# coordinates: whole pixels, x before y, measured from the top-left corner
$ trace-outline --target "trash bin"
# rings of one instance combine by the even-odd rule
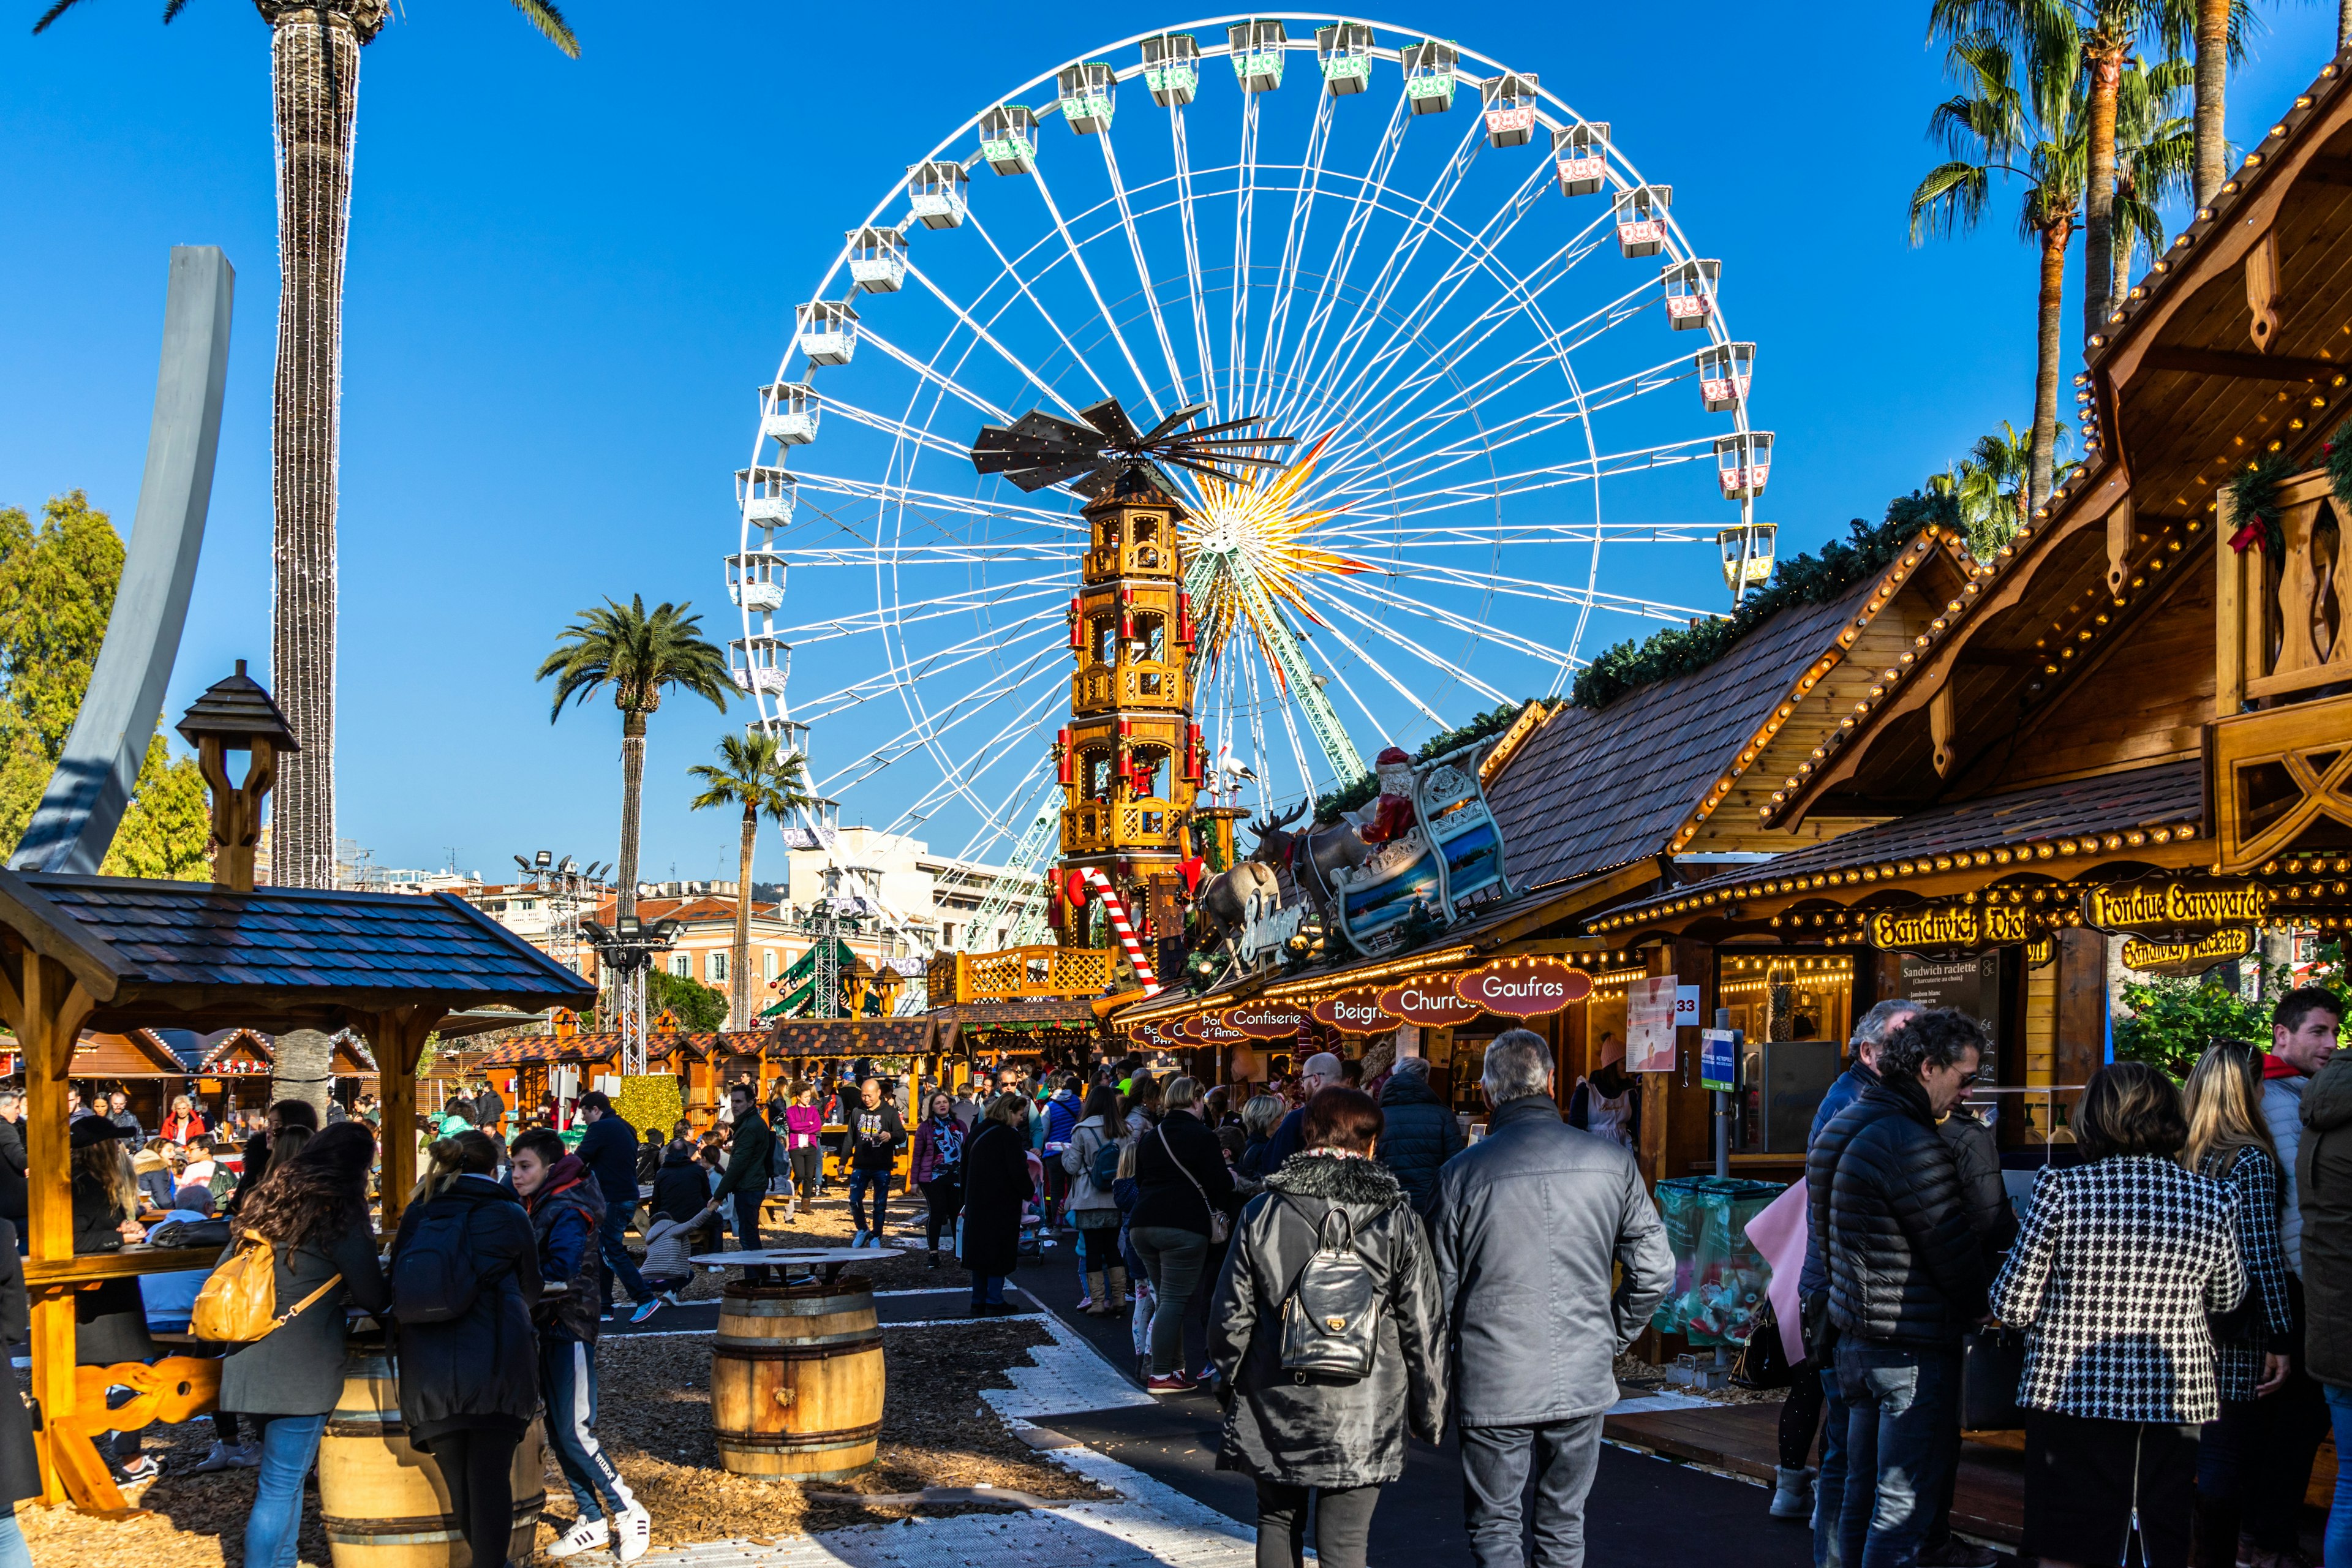
[[[1770,1273],[1769,1266],[1745,1237],[1746,1224],[1783,1191],[1782,1184],[1711,1176],[1661,1179],[1654,1192],[1676,1268],[1673,1289],[1654,1314],[1653,1326],[1664,1332],[1682,1333],[1694,1346],[1741,1343],[1739,1336],[1763,1300]]]

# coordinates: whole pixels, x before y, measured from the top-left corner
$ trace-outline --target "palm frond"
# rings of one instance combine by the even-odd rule
[[[165,26],[173,22],[187,4],[187,0],[167,0],[162,20]]]
[[[526,18],[566,56],[577,59],[581,51],[577,39],[558,8],[548,0],[511,0],[512,4]]]
[[[42,33],[76,4],[79,0],[56,0],[35,24],[32,29],[34,36]]]
[[[535,679],[557,681],[550,721],[559,717],[566,702],[584,702],[597,690],[610,689],[615,704],[625,712],[650,712],[657,709],[666,689],[678,689],[706,698],[723,711],[733,693],[723,652],[699,636],[700,616],[688,615],[689,604],[663,604],[647,612],[639,595],[625,608],[614,600],[579,612],[577,621],[559,634],[559,645],[541,665]]]
[[[1990,196],[1990,172],[1987,166],[1954,161],[1931,170],[1911,195],[1909,205],[1909,237],[1915,247],[1927,237],[1948,237],[1973,228],[1981,216]]]

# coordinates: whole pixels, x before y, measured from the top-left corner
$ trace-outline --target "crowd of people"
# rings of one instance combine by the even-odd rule
[[[2268,1052],[2232,1040],[2213,1043],[2180,1086],[2154,1066],[2109,1062],[2081,1089],[2070,1159],[2056,1149],[2013,1202],[1988,1125],[1959,1102],[1986,1068],[1989,1041],[1977,1020],[1902,1001],[1881,1003],[1856,1026],[1851,1064],[1825,1099],[1811,1131],[1806,1176],[1808,1245],[1800,1293],[1805,1357],[1782,1408],[1775,1516],[1811,1521],[1816,1568],[1991,1563],[1991,1552],[1953,1536],[1950,1520],[1963,1431],[1974,1400],[2012,1401],[2026,1442],[2022,1552],[2047,1564],[2306,1568],[2297,1533],[2316,1447],[2333,1416],[2340,1441],[2352,1440],[2352,1356],[2336,1353],[2352,1330],[2352,1056],[2336,1056],[2344,1003],[2331,991],[2305,987],[2277,999]],[[2343,1475],[2327,1529],[2326,1562],[2352,1563],[2352,1475]]]

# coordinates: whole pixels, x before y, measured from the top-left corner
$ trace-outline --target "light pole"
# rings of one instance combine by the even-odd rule
[[[672,949],[680,922],[667,919],[645,923],[632,911],[617,916],[611,929],[593,920],[581,922],[583,932],[599,957],[600,965],[614,974],[614,1006],[622,1037],[622,1075],[641,1077],[646,1071],[646,973],[656,955]]]
[[[551,850],[540,849],[529,858],[519,854],[512,858],[525,878],[548,900],[549,921],[546,939],[549,956],[574,973],[580,973],[581,910],[597,886],[600,875],[610,868],[597,862],[582,868],[573,857],[566,856],[557,862]],[[551,1018],[547,1030],[554,1032]]]
[[[827,867],[824,872],[824,895],[798,919],[801,929],[812,936],[811,1017],[837,1017],[841,1001],[839,953],[842,933],[858,931],[862,907],[858,900],[841,894],[842,871],[838,867]]]

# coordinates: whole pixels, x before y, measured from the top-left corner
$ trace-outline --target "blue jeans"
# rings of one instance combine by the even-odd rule
[[[542,1337],[540,1346],[541,1387],[546,1408],[546,1433],[583,1521],[615,1517],[635,1506],[634,1497],[593,1434],[598,1394],[593,1348],[580,1342]]]
[[[1847,1479],[1846,1449],[1849,1413],[1833,1362],[1818,1373],[1823,1391],[1820,1463],[1814,1487],[1813,1557],[1814,1568],[1842,1568],[1841,1516]]]
[[[2338,1468],[2336,1489],[2326,1528],[2324,1559],[2327,1564],[2352,1563],[2352,1463]],[[2324,1384],[2323,1390],[2334,1426],[2338,1451],[2352,1453],[2352,1390]]]
[[[625,1246],[622,1233],[628,1216],[621,1215],[617,1220],[598,1226],[603,1295],[606,1310],[612,1306],[613,1285],[616,1279],[633,1301],[641,1303],[650,1298],[651,1291]]]
[[[973,1306],[1004,1303],[1003,1290],[1009,1279],[1008,1276],[987,1276],[975,1274],[972,1279]]]
[[[1944,1429],[1958,1422],[1957,1391],[1960,1361],[1956,1350],[1900,1347],[1880,1342],[1848,1339],[1840,1343],[1835,1355],[1848,1415],[1840,1551],[1843,1568],[1912,1568],[1934,1521],[1944,1489],[1943,1469],[1954,1457]]]
[[[889,1170],[853,1169],[848,1181],[849,1203],[854,1229],[870,1231],[878,1242],[883,1234],[892,1175]],[[866,1220],[862,1201],[867,1192],[872,1194],[872,1218],[870,1226]]]
[[[14,1513],[0,1517],[0,1568],[33,1568],[33,1562],[18,1521]]]
[[[295,1568],[303,1500],[303,1483],[318,1452],[328,1415],[270,1415],[262,1432],[256,1500],[245,1532],[245,1562],[251,1568]],[[4,1550],[0,1551],[0,1565],[8,1562]]]

